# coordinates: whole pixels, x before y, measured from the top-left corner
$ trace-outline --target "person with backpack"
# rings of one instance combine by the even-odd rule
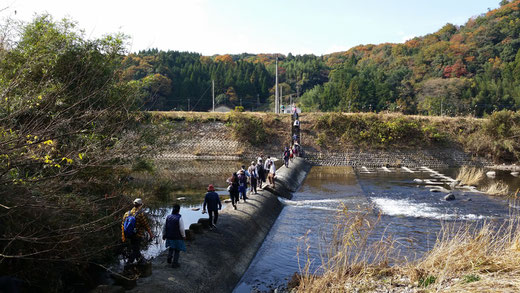
[[[226,180],[228,184],[229,184],[228,189],[232,203],[233,206],[236,211],[237,208],[237,204],[239,200],[239,190],[238,188],[239,184],[238,180],[238,176],[236,172],[234,172],[231,177]]]
[[[283,154],[283,158],[285,165],[286,168],[290,167],[289,166],[289,160],[291,156],[291,151],[290,153],[289,147],[285,147],[284,153]]]
[[[122,241],[125,242],[129,240],[131,251],[128,259],[128,263],[132,263],[136,260],[140,262],[143,260],[140,250],[142,242],[144,238],[144,232],[147,231],[151,239],[155,238],[149,226],[148,220],[143,210],[143,204],[142,199],[136,198],[133,203],[134,203],[134,207],[124,215],[121,227],[122,227]]]
[[[256,169],[255,163],[256,162],[252,161],[250,166],[248,169],[248,171],[250,175],[250,194],[257,194],[257,187],[258,175]]]
[[[245,166],[243,166],[243,167],[238,173],[238,180],[239,184],[238,189],[240,199],[243,199],[245,203],[247,199],[246,192],[247,192],[248,178],[247,174],[244,169],[245,169]]]
[[[214,186],[210,183],[207,190],[208,192],[206,193],[203,205],[202,214],[206,213],[206,206],[208,212],[210,224],[210,229],[212,229],[216,228],[216,226],[218,218],[218,210],[221,210],[222,206],[219,195],[215,192]]]
[[[167,216],[163,230],[163,240],[166,240],[166,246],[168,249],[167,263],[172,265],[173,268],[177,268],[180,266],[179,261],[179,257],[180,251],[186,251],[186,247],[184,241],[186,238],[184,224],[183,220],[180,214],[180,205],[176,204],[173,207],[171,214]],[[173,263],[172,260],[172,254],[173,256]]]

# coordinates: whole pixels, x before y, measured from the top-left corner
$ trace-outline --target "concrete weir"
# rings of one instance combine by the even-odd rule
[[[201,234],[194,234],[194,240],[186,242],[187,246],[187,252],[181,252],[180,259],[180,268],[171,268],[166,262],[166,251],[152,261],[152,276],[139,279],[136,287],[128,292],[231,292],[246,270],[281,211],[283,206],[276,196],[288,197],[300,187],[311,168],[311,164],[300,158],[294,158],[289,168],[281,167],[276,173],[276,189],[269,188],[259,191],[259,195],[251,195],[246,203],[241,202],[235,211],[230,204],[220,213],[216,230],[204,229]]]

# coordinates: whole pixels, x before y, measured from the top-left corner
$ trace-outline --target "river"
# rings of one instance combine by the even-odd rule
[[[280,199],[285,206],[252,262],[235,289],[235,293],[250,292],[271,292],[275,289],[283,289],[293,274],[300,271],[309,260],[309,271],[319,273],[322,262],[327,259],[327,249],[336,223],[346,217],[362,214],[371,223],[378,222],[367,241],[377,241],[384,237],[393,241],[397,249],[394,255],[395,261],[418,258],[432,247],[443,223],[479,223],[483,221],[501,221],[513,212],[508,200],[458,189],[453,191],[456,201],[444,201],[445,192],[431,192],[429,186],[442,185],[447,188],[448,181],[441,176],[454,178],[457,169],[433,170],[427,168],[407,169],[360,169],[355,172],[349,167],[313,167],[302,187],[296,192],[291,200]],[[504,173],[496,177],[508,182],[514,191],[520,184],[520,180]]]

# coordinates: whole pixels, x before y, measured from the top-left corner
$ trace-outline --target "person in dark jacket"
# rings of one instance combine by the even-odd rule
[[[231,177],[226,180],[228,184],[229,184],[228,189],[232,203],[233,206],[236,211],[237,207],[236,203],[237,204],[239,200],[239,183],[238,176],[236,172],[234,172]]]
[[[222,207],[222,205],[219,196],[215,191],[214,187],[211,183],[208,187],[208,191],[205,196],[205,200],[204,200],[202,213],[206,213],[206,206],[209,215],[210,227],[211,228],[216,228],[216,226],[218,218],[218,212]]]
[[[238,186],[239,193],[239,197],[244,200],[245,203],[247,199],[246,192],[247,194],[248,177],[250,176],[246,169],[245,171],[245,166],[242,166],[242,169],[238,171],[238,176],[239,188]]]
[[[165,224],[163,230],[163,240],[166,240],[166,246],[168,250],[167,262],[172,264],[172,267],[176,268],[180,266],[179,261],[179,257],[180,251],[186,251],[186,247],[184,241],[185,237],[185,233],[184,224],[181,215],[179,214],[180,210],[180,206],[176,203],[173,207],[171,214],[167,216]],[[172,254],[173,256],[173,264],[172,261]]]

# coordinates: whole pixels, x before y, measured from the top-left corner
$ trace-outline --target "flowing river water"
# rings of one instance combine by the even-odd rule
[[[328,244],[338,218],[360,213],[370,220],[380,220],[367,241],[376,241],[385,236],[394,239],[400,259],[414,259],[421,256],[432,247],[443,222],[470,222],[477,223],[482,220],[501,222],[513,212],[509,201],[479,193],[463,191],[458,189],[454,191],[456,201],[446,201],[442,198],[447,194],[440,192],[430,192],[431,186],[443,186],[448,188],[449,178],[454,178],[457,170],[432,170],[428,168],[406,169],[362,169],[355,172],[349,167],[313,167],[302,187],[296,192],[291,200],[279,199],[286,205],[234,292],[268,292],[286,287],[288,281],[295,272],[301,272],[307,261],[310,261],[309,272],[319,272],[319,268],[326,256]],[[520,180],[508,174],[501,174],[515,191],[520,185]]]
[[[444,201],[444,192],[431,192],[431,187],[442,186],[449,189],[450,178],[456,177],[457,169],[433,170],[428,168],[404,169],[374,169],[362,168],[354,171],[351,167],[313,167],[300,189],[294,194],[292,199],[279,199],[284,204],[284,208],[245,273],[233,292],[270,292],[277,288],[283,289],[293,274],[302,270],[309,261],[309,272],[320,272],[320,266],[326,258],[326,252],[335,226],[342,218],[361,213],[367,220],[377,224],[367,241],[378,241],[384,236],[393,240],[398,248],[398,259],[413,259],[419,257],[432,248],[443,223],[478,223],[484,221],[501,221],[517,211],[520,205],[511,204],[508,200],[458,189],[454,190],[456,201]],[[168,168],[174,176],[173,181],[183,182],[191,189],[200,190],[200,198],[177,202],[181,204],[181,212],[187,228],[200,218],[207,216],[201,214],[200,208],[207,183],[213,183],[217,188],[217,192],[226,198],[227,194],[225,179],[234,171],[239,170],[240,162],[233,161],[201,162],[186,161],[171,163]],[[149,211],[157,225],[155,234],[159,235],[166,216],[171,213],[171,203],[154,205]],[[499,172],[496,179],[506,182],[513,191],[520,187],[520,178],[516,178],[505,172]],[[165,249],[163,241],[156,241],[143,253],[147,258],[155,257]],[[207,166],[219,166],[211,173],[201,176]]]

